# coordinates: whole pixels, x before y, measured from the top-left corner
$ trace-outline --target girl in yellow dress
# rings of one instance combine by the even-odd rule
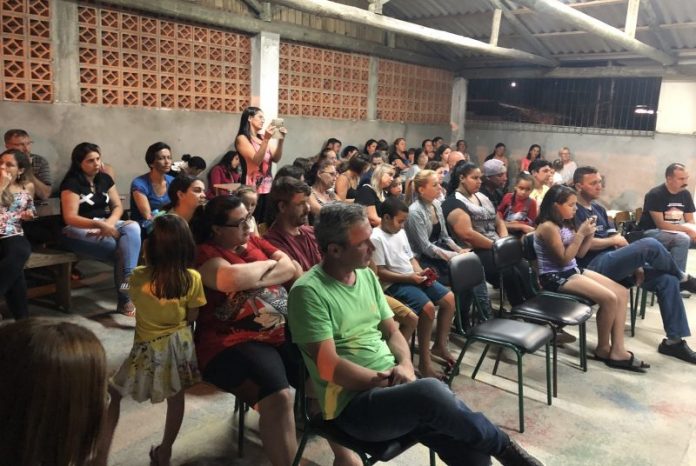
[[[188,267],[194,262],[195,245],[187,224],[183,219],[175,215],[164,215],[155,218],[153,232],[146,246],[146,254],[148,265],[137,267],[129,278],[129,294],[137,309],[134,343],[130,353],[110,382],[111,401],[109,406],[106,433],[98,462],[105,465],[113,433],[118,422],[121,398],[127,395],[140,402],[148,400],[155,404],[167,399],[167,412],[163,440],[159,446],[153,446],[150,452],[151,464],[163,466],[169,465],[172,447],[182,423],[185,403],[184,390],[200,381],[200,377],[190,324],[197,317],[198,309],[206,303],[200,275],[197,271]]]

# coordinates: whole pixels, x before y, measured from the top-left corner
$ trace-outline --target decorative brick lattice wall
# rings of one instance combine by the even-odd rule
[[[369,57],[357,54],[340,52],[292,43],[281,42],[280,49],[279,94],[279,115],[307,116],[325,118],[363,120],[367,119],[367,105],[369,62]]]
[[[381,120],[436,124],[449,122],[453,79],[453,73],[444,70],[380,59],[378,69],[377,118]]]
[[[50,6],[48,0],[0,0],[0,42],[0,58],[2,65],[0,76],[0,89],[4,100],[38,102],[53,102],[52,67],[52,54],[50,36]]]
[[[241,112],[250,102],[250,39],[244,35],[103,8],[79,6],[80,76],[82,103],[115,106],[152,107],[233,112]]]

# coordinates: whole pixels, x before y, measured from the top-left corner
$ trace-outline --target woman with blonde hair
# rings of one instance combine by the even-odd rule
[[[96,336],[87,328],[71,323],[42,318],[30,318],[0,327],[0,394],[0,457],[2,464],[17,466],[34,466],[38,465],[69,466],[89,464],[94,454],[105,416],[106,393],[106,362],[104,350]]]
[[[387,190],[393,181],[395,174],[395,170],[393,166],[386,164],[379,164],[374,170],[369,184],[364,184],[358,189],[355,199],[355,203],[365,206],[368,219],[372,227],[380,226],[381,222],[380,214],[381,212],[381,206],[385,199],[387,194]]]
[[[435,269],[440,276],[439,280],[448,286],[449,279],[449,259],[464,251],[449,235],[440,205],[436,200],[440,193],[440,184],[438,174],[432,170],[425,169],[418,172],[414,178],[413,183],[416,200],[409,206],[409,214],[405,227],[409,242],[416,257],[424,268],[430,267]]]

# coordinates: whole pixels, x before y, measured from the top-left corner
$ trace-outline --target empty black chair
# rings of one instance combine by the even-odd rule
[[[577,325],[579,329],[579,339],[580,366],[583,371],[587,371],[586,344],[586,322],[592,315],[591,302],[583,298],[568,294],[558,293],[539,292],[535,297],[527,300],[523,303],[512,307],[510,312],[512,316],[519,317],[525,320],[547,325],[553,330],[553,355],[554,373],[553,388],[554,396],[557,396],[557,357],[556,334],[561,327]],[[520,240],[510,237],[497,240],[493,246],[494,259],[498,267],[503,268],[513,266],[523,260],[523,249]],[[532,250],[528,254],[529,259],[534,260],[533,247],[530,243],[524,251]],[[533,232],[524,237],[524,241],[533,241]],[[529,278],[536,281],[536,274]],[[530,274],[534,273],[530,267]]]
[[[370,442],[357,439],[344,432],[331,421],[324,420],[321,412],[313,415],[309,414],[309,402],[304,385],[307,378],[307,373],[303,366],[302,374],[299,378],[296,396],[299,400],[300,413],[304,424],[304,431],[293,462],[293,466],[298,466],[310,435],[314,434],[350,449],[358,454],[365,466],[369,466],[379,462],[388,462],[419,442],[413,435],[407,435],[391,440],[379,442]],[[429,450],[430,466],[436,466],[435,454],[433,450]]]
[[[524,410],[522,356],[528,353],[532,353],[545,346],[546,355],[547,402],[550,406],[552,402],[551,389],[551,370],[549,346],[554,333],[547,327],[531,323],[514,320],[489,317],[474,295],[472,309],[478,310],[482,321],[468,330],[465,335],[466,341],[455,364],[455,369],[459,367],[470,344],[476,341],[480,341],[486,345],[472,375],[475,378],[491,344],[512,350],[517,357],[519,418],[520,432],[524,432]],[[471,253],[457,255],[450,262],[450,276],[458,313],[465,293],[485,280],[483,268],[476,254]],[[457,372],[453,370],[447,381],[450,386]],[[494,374],[498,368],[496,363]]]

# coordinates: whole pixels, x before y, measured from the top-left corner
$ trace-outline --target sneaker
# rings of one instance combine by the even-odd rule
[[[692,293],[696,293],[696,277],[690,276],[692,275],[687,275],[687,279],[685,281],[681,282],[680,283],[680,290],[685,291]]]
[[[690,292],[686,290],[682,290],[681,292],[680,290],[680,296],[685,299],[689,299],[691,297],[691,293]]]
[[[510,438],[510,442],[506,448],[499,454],[494,457],[504,466],[543,466],[543,464],[537,459],[532,456],[517,443]]]
[[[658,347],[658,352],[665,355],[671,356],[696,365],[696,352],[690,349],[690,348],[685,340],[681,340],[680,343],[671,345],[667,344],[667,340],[663,339],[662,343]]]

